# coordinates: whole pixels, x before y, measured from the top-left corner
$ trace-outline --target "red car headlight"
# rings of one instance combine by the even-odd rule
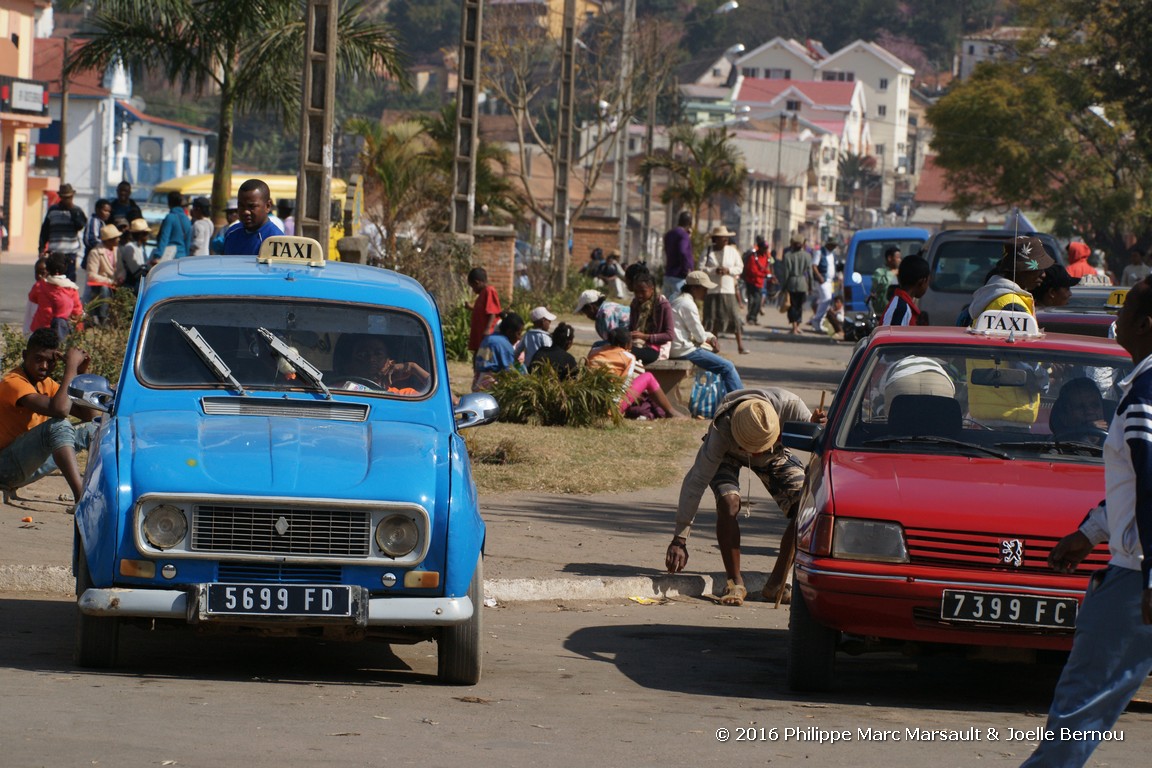
[[[831,549],[832,556],[838,558],[882,562],[907,563],[909,560],[903,528],[899,524],[890,522],[844,518],[836,518]]]

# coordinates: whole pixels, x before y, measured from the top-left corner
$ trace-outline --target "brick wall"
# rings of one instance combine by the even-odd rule
[[[512,227],[474,226],[474,239],[472,264],[486,269],[489,284],[495,288],[503,301],[507,302],[511,300],[513,290],[516,234]]]
[[[614,217],[600,216],[591,216],[586,214],[573,223],[572,230],[573,247],[571,261],[573,266],[578,269],[586,264],[593,249],[598,247],[602,249],[605,255],[619,246],[619,219]],[[623,258],[621,263],[629,263],[629,258]]]

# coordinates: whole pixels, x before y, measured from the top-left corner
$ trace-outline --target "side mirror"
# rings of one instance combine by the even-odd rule
[[[813,452],[816,447],[817,439],[822,432],[823,424],[805,421],[787,421],[782,426],[781,440],[786,447],[807,452]]]
[[[862,284],[862,276],[858,271],[854,271],[851,276],[851,280],[853,283],[858,285]]]
[[[106,378],[93,374],[79,374],[73,378],[68,388],[68,394],[74,403],[106,413],[110,413],[114,397],[114,393]]]
[[[490,423],[496,420],[500,411],[498,403],[492,395],[487,393],[471,393],[461,396],[454,410],[457,429],[464,429]]]

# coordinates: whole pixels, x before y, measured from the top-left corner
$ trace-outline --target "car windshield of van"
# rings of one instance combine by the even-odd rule
[[[930,280],[931,289],[941,292],[970,294],[984,285],[990,272],[1004,254],[1004,240],[997,239],[943,241],[936,250]],[[1052,250],[1048,243],[1044,243],[1045,250],[1057,261],[1062,261]]]
[[[914,255],[920,252],[924,242],[922,239],[886,240],[867,241],[858,243],[855,250],[855,262],[852,269],[863,276],[870,277],[879,268],[886,265],[884,254],[890,247],[896,247],[900,251],[902,256]]]
[[[416,315],[402,310],[346,304],[257,299],[250,297],[211,299],[196,297],[168,301],[155,306],[146,318],[135,364],[139,379],[147,386],[209,388],[232,390],[298,390],[322,393],[326,387],[334,396],[354,394],[421,399],[435,388],[435,366],[428,326]],[[221,363],[227,374],[221,376]]]
[[[1101,462],[1102,444],[1119,396],[1116,384],[1133,368],[1126,357],[1045,349],[1038,345],[1024,344],[1007,348],[1001,343],[995,346],[955,345],[893,345],[876,348],[865,361],[837,435],[837,447],[855,450],[912,453],[946,453],[977,457],[1042,458],[1047,461]]]

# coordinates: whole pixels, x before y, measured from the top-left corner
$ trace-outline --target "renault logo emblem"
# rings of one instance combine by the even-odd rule
[[[285,517],[281,515],[274,525],[274,531],[281,536],[285,536],[290,527],[289,523]]]
[[[1024,558],[1024,544],[1021,540],[1015,539],[1003,540],[1000,543],[1000,553],[1001,561],[1005,564],[1011,565],[1018,568],[1022,566]]]

